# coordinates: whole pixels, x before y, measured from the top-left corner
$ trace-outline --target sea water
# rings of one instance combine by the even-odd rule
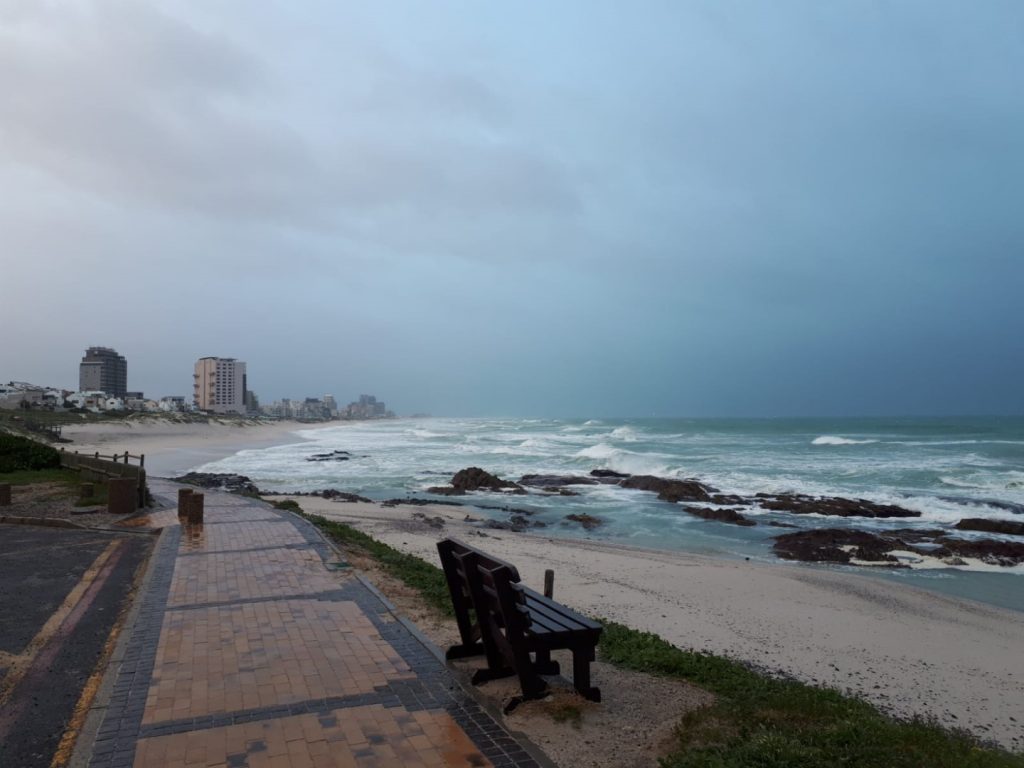
[[[699,519],[649,493],[609,485],[571,486],[580,495],[568,497],[540,493],[509,497],[478,493],[457,500],[528,508],[549,527],[537,531],[546,535],[593,538],[639,546],[772,561],[771,537],[787,532],[765,523],[783,522],[802,528],[853,527],[871,529],[947,527],[966,517],[1024,520],[1024,418],[848,419],[494,419],[433,418],[353,422],[299,431],[303,441],[240,453],[195,469],[245,474],[264,490],[301,491],[334,488],[381,500],[412,495],[429,499],[426,488],[446,484],[457,470],[475,465],[505,479],[516,480],[525,473],[584,474],[595,468],[670,478],[693,478],[729,494],[793,493],[861,498],[921,512],[921,517],[888,519],[844,518],[765,511],[753,506],[741,511],[760,525],[743,527]],[[1024,611],[1024,566],[1001,572],[994,566],[987,570],[945,568],[925,571],[872,568],[869,574]],[[606,522],[589,533],[564,522],[565,515],[585,512]],[[344,461],[308,461],[313,454],[347,450],[351,457]],[[485,510],[473,513],[507,520],[507,513]],[[993,536],[959,531],[961,536]]]

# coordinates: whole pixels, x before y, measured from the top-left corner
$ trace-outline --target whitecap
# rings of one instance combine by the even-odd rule
[[[876,439],[870,439],[858,440],[829,435],[825,435],[816,438],[812,441],[812,445],[825,445],[836,446],[845,445],[868,444],[880,442]]]

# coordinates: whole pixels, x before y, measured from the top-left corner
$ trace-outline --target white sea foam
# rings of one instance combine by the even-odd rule
[[[635,429],[629,426],[622,426],[614,429],[609,435],[609,437],[622,440],[628,442],[635,442],[637,439],[637,433]]]
[[[832,446],[849,445],[870,444],[880,442],[876,439],[866,439],[860,440],[845,438],[839,436],[825,435],[816,438],[812,441],[812,445],[827,445]]]

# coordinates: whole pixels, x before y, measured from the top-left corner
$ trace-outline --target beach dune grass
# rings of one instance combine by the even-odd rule
[[[886,716],[864,701],[834,691],[760,673],[736,661],[705,653],[680,649],[653,633],[639,631],[613,621],[601,619],[605,627],[599,646],[599,659],[618,667],[687,681],[717,695],[716,703],[686,714],[676,728],[676,743],[660,762],[663,768],[959,768],[1024,768],[1024,756],[982,746],[973,736],[921,720],[903,721]],[[453,615],[446,582],[441,568],[395,549],[350,526],[315,515],[303,515],[340,545],[355,547],[374,558],[386,572],[420,593],[426,603],[444,615]]]
[[[867,703],[832,690],[760,674],[737,662],[709,654],[679,649],[656,635],[602,619],[605,626],[599,647],[601,660],[629,669],[687,680],[719,696],[715,704],[686,714],[676,730],[677,746],[661,763],[667,768],[738,768],[746,765],[761,768],[796,768],[824,766],[843,766],[851,768],[1024,768],[1024,757],[982,747],[970,734],[949,731],[923,720],[901,721],[884,715]]]

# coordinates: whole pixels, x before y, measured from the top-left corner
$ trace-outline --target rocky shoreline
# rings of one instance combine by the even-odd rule
[[[659,500],[679,505],[682,511],[706,520],[746,527],[759,525],[740,510],[759,509],[796,515],[819,515],[827,517],[885,519],[919,518],[922,513],[889,504],[880,504],[863,499],[795,494],[757,494],[753,496],[730,495],[697,480],[626,474],[598,468],[585,475],[526,474],[517,481],[504,480],[478,467],[467,467],[453,474],[449,485],[429,487],[427,493],[448,498],[437,500],[408,497],[379,502],[334,488],[286,495],[315,496],[339,502],[380,503],[385,506],[438,504],[461,507],[462,503],[450,499],[480,492],[521,497],[534,493],[578,496],[577,486],[611,485],[656,494]],[[962,531],[1024,537],[1024,522],[966,517],[950,528],[922,529],[900,528],[889,531],[865,531],[852,528],[821,528],[774,535],[772,549],[782,559],[810,562],[905,568],[930,558],[950,567],[967,564],[967,557],[987,565],[1009,567],[1024,564],[1024,541],[987,538],[964,538],[955,534]],[[472,507],[508,512],[508,520],[466,518],[482,527],[517,532],[546,527],[547,523],[534,518],[536,511],[522,507],[483,505],[473,502]],[[260,491],[247,476],[191,472],[175,481],[253,495],[276,495]],[[601,527],[606,521],[593,515],[576,513],[563,516],[562,525],[576,524],[588,531]],[[313,456],[311,460],[344,460],[345,451]],[[771,521],[766,524],[780,528],[797,527],[789,523]]]

